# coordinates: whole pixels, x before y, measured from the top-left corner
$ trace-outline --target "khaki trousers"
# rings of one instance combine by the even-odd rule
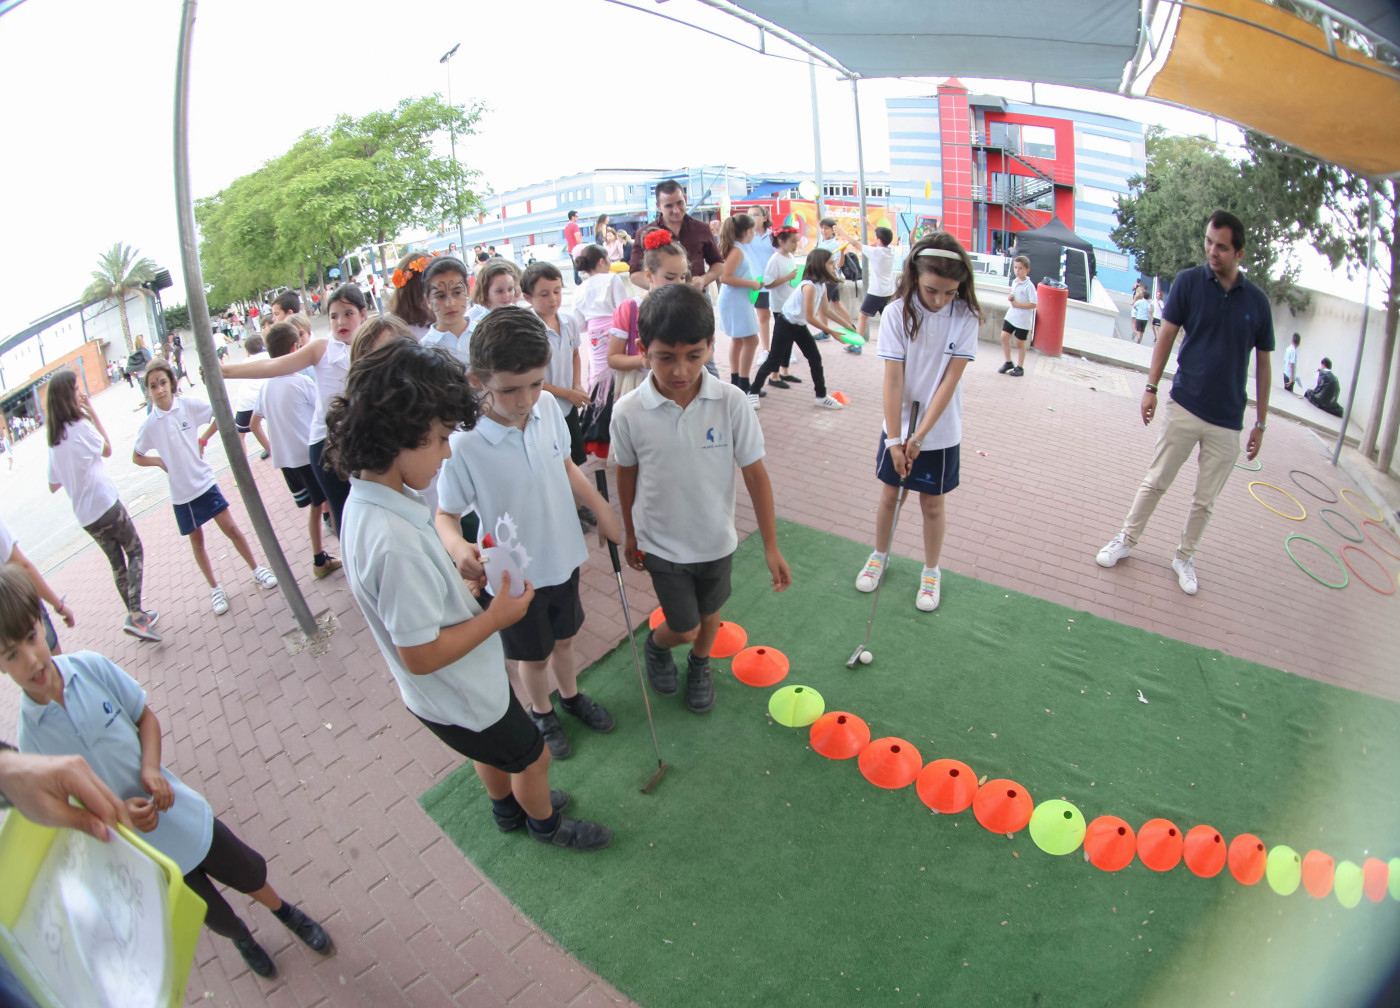
[[[1139,489],[1122,529],[1129,545],[1136,545],[1161,498],[1193,451],[1199,445],[1199,466],[1192,504],[1176,555],[1180,560],[1192,559],[1211,516],[1214,503],[1229,478],[1239,451],[1240,432],[1205,422],[1169,398],[1164,414],[1165,422],[1159,434],[1152,463]]]

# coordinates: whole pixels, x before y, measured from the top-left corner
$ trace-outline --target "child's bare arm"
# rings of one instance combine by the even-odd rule
[[[783,591],[791,585],[792,577],[790,567],[778,548],[776,532],[776,522],[774,501],[771,483],[762,459],[740,469],[751,499],[765,551],[765,559],[772,575],[773,591]]]
[[[221,373],[226,378],[269,378],[292,374],[305,368],[319,363],[326,344],[325,337],[313,341],[294,351],[281,357],[249,362],[229,363],[220,363]]]
[[[11,548],[11,553],[6,562],[12,563],[21,568],[41,599],[46,602],[64,621],[69,628],[75,625],[75,618],[72,611],[47,582],[32,561],[16,545]]]
[[[429,675],[460,659],[480,645],[493,634],[523,618],[535,592],[527,579],[524,592],[517,598],[511,598],[509,591],[509,572],[502,574],[501,591],[493,600],[489,609],[472,618],[452,626],[443,628],[435,640],[421,645],[397,646],[398,653],[406,668],[414,675]]]
[[[617,470],[617,485],[622,524],[624,529],[623,544],[624,558],[630,567],[637,570],[644,570],[641,555],[637,548],[632,512],[636,491],[638,467],[634,466],[619,466]]]
[[[168,468],[159,455],[144,455],[133,449],[132,456],[132,463],[138,466],[158,467],[167,472]]]
[[[164,812],[172,806],[174,798],[173,790],[161,772],[161,731],[159,722],[148,703],[136,723],[141,749],[141,781],[143,789],[150,795],[157,811]]]
[[[922,442],[950,403],[969,360],[964,357],[956,357],[950,360],[938,387],[920,417],[913,438],[905,447],[905,455],[911,461],[916,458],[922,447]]]
[[[597,516],[599,532],[615,543],[622,544],[624,532],[622,521],[610,504],[587,479],[572,459],[564,459],[570,485],[575,501],[590,508]]]
[[[477,548],[465,539],[461,531],[460,517],[439,508],[434,518],[434,527],[460,574],[468,581],[479,581],[484,575],[484,570]]]

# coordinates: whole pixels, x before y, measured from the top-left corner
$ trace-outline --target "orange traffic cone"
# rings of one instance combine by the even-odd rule
[[[1218,874],[1226,864],[1227,849],[1222,837],[1214,828],[1206,825],[1198,825],[1189,830],[1184,839],[1184,859],[1190,871],[1202,878],[1211,878]]]
[[[973,801],[973,811],[978,822],[990,831],[997,833],[1014,833],[1026,826],[1033,812],[1033,801],[1027,790],[1013,780],[997,779],[989,781],[978,790]]]
[[[1083,846],[1091,864],[1104,871],[1118,871],[1130,864],[1136,852],[1136,840],[1134,832],[1127,822],[1117,816],[1105,815],[1097,818],[1088,824]]]
[[[787,676],[789,669],[789,661],[781,651],[769,647],[757,646],[743,649],[734,658],[731,668],[736,678],[744,684],[756,687],[765,687],[775,685]]]
[[[726,621],[721,621],[717,636],[711,651],[711,657],[720,658],[729,658],[739,653],[745,646],[747,642],[747,634],[739,625]]]
[[[1333,886],[1335,866],[1334,860],[1323,852],[1311,849],[1303,858],[1302,867],[1302,879],[1304,887],[1311,896],[1321,899],[1329,894]]]
[[[1181,860],[1184,843],[1181,833],[1173,823],[1165,819],[1157,818],[1146,822],[1137,833],[1137,855],[1144,865],[1153,871],[1164,872],[1172,870]]]
[[[920,799],[929,808],[942,813],[953,814],[963,811],[971,805],[977,790],[976,775],[968,765],[955,759],[944,758],[933,761],[920,773],[916,783],[916,789]]]
[[[907,786],[915,781],[922,766],[921,756],[911,743],[896,737],[887,737],[873,741],[860,752],[858,763],[861,773],[871,783],[884,789],[899,789]]]
[[[1231,874],[1240,884],[1248,886],[1256,884],[1264,875],[1267,864],[1267,853],[1264,845],[1258,837],[1247,833],[1236,836],[1229,845],[1227,852],[1228,866]]]
[[[665,620],[665,615],[662,608],[658,605],[651,613],[648,620],[650,628],[654,630],[662,624]]]
[[[846,712],[834,711],[825,714],[813,723],[810,733],[811,745],[816,752],[830,759],[844,760],[858,756],[870,742],[870,731],[868,725],[858,716]]]

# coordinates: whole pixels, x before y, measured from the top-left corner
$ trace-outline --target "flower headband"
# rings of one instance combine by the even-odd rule
[[[657,229],[650,232],[644,237],[643,242],[644,248],[649,251],[654,250],[673,243],[674,241],[673,237],[669,231],[665,229]]]
[[[947,250],[936,248],[926,248],[917,253],[916,257],[923,257],[928,256],[933,257],[946,258],[961,261],[962,257],[959,253]]]
[[[780,240],[800,233],[796,227],[789,226],[785,226],[773,229],[772,236]]]

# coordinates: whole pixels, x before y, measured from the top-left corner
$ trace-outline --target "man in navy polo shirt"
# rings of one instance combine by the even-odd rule
[[[1244,244],[1243,224],[1230,212],[1218,209],[1208,220],[1205,237],[1207,264],[1182,271],[1173,283],[1162,313],[1163,325],[1155,347],[1141,408],[1143,423],[1151,424],[1158,405],[1157,388],[1179,331],[1185,332],[1154,458],[1120,531],[1095,557],[1099,565],[1109,568],[1132,553],[1158,502],[1190,455],[1199,447],[1199,468],[1191,509],[1172,565],[1182,590],[1194,596],[1198,587],[1193,558],[1215,503],[1235,464],[1247,403],[1245,390],[1251,350],[1255,356],[1256,419],[1246,444],[1247,458],[1254,459],[1261,449],[1268,406],[1274,336],[1268,297],[1238,271]]]

